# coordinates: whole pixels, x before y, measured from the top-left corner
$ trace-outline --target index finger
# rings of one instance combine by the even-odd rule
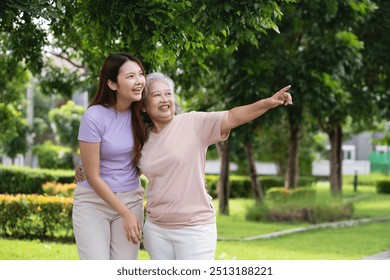
[[[291,88],[291,85],[289,85],[285,87],[280,90],[281,91],[286,91]]]

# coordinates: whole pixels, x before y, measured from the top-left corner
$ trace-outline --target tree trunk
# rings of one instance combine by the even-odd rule
[[[330,175],[329,179],[331,188],[331,191],[334,196],[339,196],[342,192],[342,135],[342,128],[340,124],[338,124],[333,127],[327,131],[331,147],[330,148]]]
[[[251,181],[252,189],[256,203],[260,203],[262,202],[264,198],[262,190],[260,183],[258,179],[257,172],[253,155],[253,151],[252,146],[250,141],[247,137],[244,141],[244,147],[246,154],[248,162],[249,169],[249,173]]]
[[[288,163],[285,176],[285,188],[289,189],[293,189],[297,187],[299,176],[299,146],[300,126],[298,125],[294,126],[290,126],[289,152],[288,157]]]
[[[230,193],[229,169],[229,144],[228,140],[222,142],[218,142],[216,145],[218,153],[220,157],[221,162],[221,166],[220,175],[218,183],[218,191],[217,189],[219,204],[219,214],[229,215],[229,203],[228,205]]]
[[[28,87],[26,92],[27,100],[27,124],[32,127],[33,126],[34,114],[34,88],[35,82],[34,78],[32,79],[31,79]],[[27,139],[28,147],[27,151],[25,155],[25,161],[24,165],[29,167],[33,167],[33,150],[34,138],[32,134],[31,133],[27,133]]]

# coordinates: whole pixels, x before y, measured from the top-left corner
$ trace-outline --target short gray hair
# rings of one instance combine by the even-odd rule
[[[143,97],[145,99],[149,92],[152,84],[157,81],[162,81],[166,83],[174,95],[174,93],[175,85],[173,80],[168,76],[162,73],[158,72],[154,72],[152,73],[151,73],[146,76],[146,80],[145,93]]]

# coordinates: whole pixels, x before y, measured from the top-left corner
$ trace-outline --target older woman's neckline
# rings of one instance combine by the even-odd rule
[[[176,118],[172,118],[171,120],[165,123],[163,123],[157,126],[159,127],[158,130],[154,124],[152,128],[151,129],[151,133],[155,135],[159,135],[166,130],[167,126],[168,128],[174,120]]]

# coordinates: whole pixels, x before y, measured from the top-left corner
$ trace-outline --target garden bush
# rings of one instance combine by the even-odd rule
[[[275,202],[286,202],[292,200],[294,201],[299,200],[311,200],[315,198],[316,191],[312,188],[308,187],[300,187],[295,189],[277,188],[270,188],[266,193],[267,200]]]
[[[313,197],[313,193],[310,189],[296,192],[292,197],[288,191],[271,192],[271,199],[267,198],[263,203],[259,203],[248,209],[246,217],[249,220],[255,221],[278,222],[304,222],[313,223],[330,222],[349,219],[352,217],[354,210],[352,202],[344,202],[340,199],[335,199],[324,201],[317,201],[310,197]]]
[[[249,176],[235,175],[230,175],[230,198],[253,198],[253,192],[251,182]],[[280,188],[284,188],[284,177],[280,176],[257,176],[260,183],[263,192],[265,195],[268,189],[277,187]],[[213,198],[217,198],[217,190],[219,175],[213,175],[210,174],[206,175],[207,189],[209,193]],[[314,177],[300,177],[298,184],[302,187],[306,186],[310,186],[317,181]]]
[[[42,185],[42,189],[44,193],[50,196],[52,196],[73,197],[74,192],[76,185],[75,183],[68,183],[64,184],[55,182],[47,182]]]
[[[376,186],[377,193],[390,194],[390,180],[379,180],[381,181],[377,181]]]
[[[69,147],[54,145],[49,141],[48,141],[43,144],[34,146],[33,152],[38,158],[38,164],[40,168],[53,169],[74,169],[72,159],[72,155],[71,148]]]
[[[0,193],[13,194],[23,193],[24,194],[31,194],[36,193],[41,194],[43,193],[42,188],[43,184],[50,181],[62,183],[72,183],[74,179],[74,170],[55,170],[32,168],[24,167],[8,166],[4,166],[0,165]]]
[[[72,223],[72,211],[73,199],[57,196],[31,195],[8,195],[0,194],[0,231],[3,236],[9,236],[17,238],[42,238],[52,237],[73,238]]]

